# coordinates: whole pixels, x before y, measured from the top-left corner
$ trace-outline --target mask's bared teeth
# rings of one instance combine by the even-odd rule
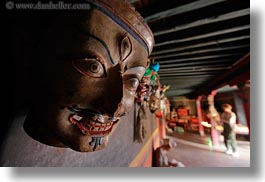
[[[109,121],[111,122],[115,122],[120,119],[117,117],[112,117],[114,118],[109,118]]]
[[[95,127],[93,128],[92,126],[91,131],[98,131],[99,127]]]
[[[100,127],[99,131],[105,131],[105,128],[104,127]]]
[[[77,114],[73,114],[69,116],[69,121],[73,124],[74,124],[78,127],[82,134],[86,135],[97,136],[104,136],[108,135],[111,131],[114,124],[118,121],[119,121],[119,117],[112,117],[114,118],[109,117],[107,122],[103,119],[105,118],[100,115],[96,116],[92,118],[88,117],[84,117]]]
[[[85,128],[87,132],[88,132],[94,127],[89,126]]]
[[[105,129],[105,131],[109,130],[111,127],[112,126],[107,126]]]
[[[97,122],[91,121],[90,120],[91,125],[95,125],[96,123]]]
[[[89,124],[85,122],[86,123],[82,123],[83,126],[87,128],[88,126],[89,128]]]
[[[76,124],[78,122],[82,119],[82,117],[75,114],[69,116],[69,120],[72,124]]]
[[[86,135],[88,133],[84,130],[81,130],[82,133]]]
[[[98,115],[94,117],[93,116],[93,120],[97,122],[102,123],[104,122],[104,117],[103,119],[102,115]]]
[[[83,134],[87,135],[87,133],[89,133],[85,127],[83,127],[83,125],[79,123],[77,123],[77,125],[80,130]]]
[[[77,121],[79,121],[84,117],[79,116],[75,114],[74,116],[73,114],[73,118]]]

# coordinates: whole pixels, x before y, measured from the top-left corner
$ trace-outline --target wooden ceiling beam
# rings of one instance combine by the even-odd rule
[[[232,12],[217,16],[218,17],[211,17],[199,20],[189,23],[182,25],[175,26],[175,27],[163,30],[156,31],[155,30],[154,35],[157,36],[165,34],[179,31],[187,29],[192,28],[199,26],[206,25],[212,23],[216,23],[222,21],[229,20],[234,18],[238,18],[244,16],[250,15],[250,9],[248,8],[246,9],[244,9]]]
[[[207,33],[190,37],[179,39],[172,40],[160,42],[161,43],[157,43],[153,46],[157,47],[165,45],[180,43],[191,41],[207,38],[215,36],[222,35],[239,31],[246,30],[250,28],[250,25],[243,25],[245,26],[236,27],[228,29],[216,31],[215,32]]]
[[[227,0],[210,0],[212,1],[206,0],[199,0],[194,2],[180,6],[170,9],[153,14],[149,16],[145,17],[145,21],[146,21],[149,23],[153,21],[157,21],[157,20],[165,18],[179,14],[180,14],[192,11],[209,6],[215,4],[226,1]]]
[[[235,76],[237,78],[241,76],[239,75],[245,75],[250,76],[250,53],[249,53],[245,55],[240,59],[228,70],[220,76],[216,78],[207,84],[202,88],[196,91],[193,95],[197,95],[206,94],[210,91],[214,89],[217,89],[225,84],[229,83],[233,83],[235,84],[234,80]],[[236,75],[234,74],[237,73]],[[239,80],[238,78],[237,81]]]
[[[206,69],[206,70],[210,69],[208,70],[213,69],[213,70],[216,69],[220,69],[218,68],[223,69],[228,68],[230,64],[225,63],[227,64],[223,64],[213,65],[215,66],[211,65],[203,65],[191,66],[187,66],[172,68],[164,69],[160,69],[159,72],[168,71],[179,71],[194,70],[201,70]]]
[[[221,70],[219,71],[212,71],[206,72],[208,71],[200,72],[194,72],[178,73],[160,73],[159,75],[160,77],[171,76],[198,76],[209,75],[213,75],[213,76],[218,74],[219,73],[224,72]]]
[[[242,55],[242,53],[230,53],[226,54],[219,54],[207,56],[200,56],[194,57],[190,57],[179,59],[175,58],[177,59],[168,60],[164,60],[158,61],[158,59],[155,60],[160,63],[162,67],[162,64],[169,63],[175,63],[177,64],[179,62],[197,61],[201,60],[210,59],[222,58],[226,57],[230,57],[235,56]]]
[[[173,69],[169,70],[166,69],[162,70],[159,71],[159,75],[166,73],[184,73],[188,72],[191,73],[195,72],[198,73],[208,71],[215,71],[226,70],[230,68],[227,66],[223,67],[219,67],[217,66],[213,68],[203,68],[205,67],[198,68],[194,67],[190,67],[190,69],[180,69],[180,70],[178,69],[172,70]]]
[[[166,58],[178,56],[182,56],[198,54],[205,53],[215,52],[219,51],[234,50],[245,48],[250,46],[248,45],[240,45],[238,46],[232,46],[222,47],[206,49],[198,50],[194,51],[180,52],[182,53],[168,54],[164,55],[154,56],[155,59]]]
[[[207,78],[215,76],[210,74],[209,75],[205,74],[206,75],[197,76],[199,75],[194,75],[180,76],[163,76],[159,77],[162,78],[159,80],[170,79],[178,79],[184,81],[184,82],[188,80],[183,80],[186,79],[191,79],[198,78],[196,79],[203,78]]]
[[[130,3],[135,3],[139,1],[140,0],[129,0]]]
[[[178,83],[180,82],[184,82],[184,84],[198,84],[207,80],[208,79],[207,77],[205,78],[194,77],[188,78],[186,76],[185,81],[184,81],[182,77],[177,77],[173,79],[165,77],[162,77],[159,79],[165,81],[165,83],[170,84]]]
[[[229,43],[233,42],[238,41],[249,39],[250,39],[250,36],[248,35],[244,36],[242,36],[230,38],[216,40],[202,43],[197,44],[193,44],[188,46],[179,47],[167,49],[154,51],[151,55],[152,56],[156,56],[154,55],[169,53],[178,51],[182,51],[190,49],[198,48],[202,48],[207,46],[218,45],[225,43]]]
[[[173,79],[178,79],[176,78],[180,79],[193,78],[205,78],[206,77],[207,78],[212,77],[215,75],[207,74],[209,75],[206,74],[204,75],[199,75],[201,76],[196,75],[192,75],[182,76],[176,76],[178,77],[174,76],[161,76],[161,80],[166,79],[164,78]]]
[[[192,62],[186,63],[178,63],[168,64],[164,65],[160,63],[160,70],[167,69],[172,69],[180,67],[189,66],[198,66],[202,65],[207,66],[213,66],[213,65],[222,63],[228,65],[230,65],[236,60],[232,59],[215,59],[211,60],[212,59],[205,61]]]

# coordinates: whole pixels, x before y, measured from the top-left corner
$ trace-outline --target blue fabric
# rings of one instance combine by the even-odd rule
[[[160,67],[159,63],[154,63],[150,65],[149,68],[157,72],[159,71]]]

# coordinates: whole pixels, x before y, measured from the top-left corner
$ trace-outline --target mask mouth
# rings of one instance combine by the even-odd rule
[[[109,117],[104,115],[100,113],[87,108],[81,108],[76,105],[72,105],[67,107],[68,109],[72,114],[70,114],[69,119],[70,122],[78,127],[82,134],[93,137],[104,137],[108,135],[112,130],[113,126],[118,122],[120,118],[118,117]]]

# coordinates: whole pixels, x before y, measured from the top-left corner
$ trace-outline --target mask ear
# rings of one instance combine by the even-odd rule
[[[130,39],[128,35],[126,34],[125,33],[121,40],[120,45],[120,58],[121,62],[125,61],[130,54],[131,54],[132,50],[132,44]]]
[[[147,68],[150,66],[150,62],[151,62],[149,58],[147,61],[146,69]]]

